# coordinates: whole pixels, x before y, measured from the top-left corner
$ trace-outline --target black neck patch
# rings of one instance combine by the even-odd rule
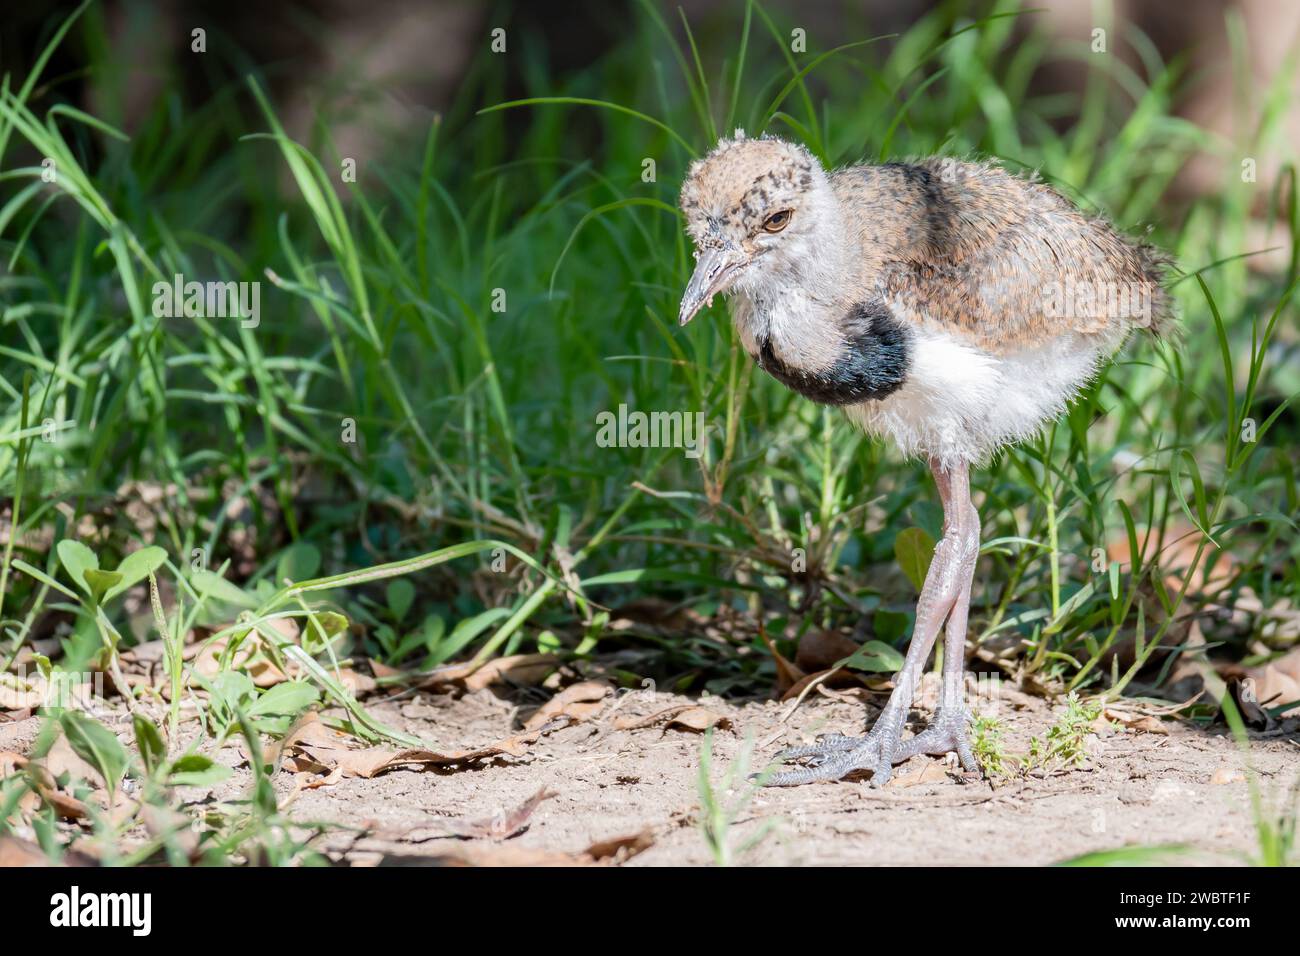
[[[776,355],[769,337],[762,340],[759,354],[755,357],[759,367],[790,389],[819,404],[843,406],[886,397],[904,384],[910,360],[910,339],[906,327],[892,316],[882,302],[857,303],[842,322],[847,345],[831,367],[815,371],[807,371],[789,365]]]

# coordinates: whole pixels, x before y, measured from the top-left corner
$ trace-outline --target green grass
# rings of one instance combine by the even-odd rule
[[[1282,139],[1289,75],[1265,91],[1242,82],[1243,48],[1225,78],[1264,118],[1228,142],[1174,115],[1194,77],[1127,23],[1111,23],[1111,47],[1128,46],[1141,67],[1053,38],[1014,3],[945,4],[897,37],[877,38],[868,27],[833,50],[811,35],[806,55],[789,52],[790,24],[758,5],[742,3],[704,24],[673,22],[647,3],[626,38],[582,73],[555,77],[530,64],[527,97],[505,101],[503,62],[483,47],[446,115],[391,142],[344,185],[328,111],[302,144],[285,134],[267,80],[212,52],[204,64],[225,82],[220,95],[194,104],[172,93],[127,137],[112,94],[93,118],[65,103],[59,76],[9,76],[0,98],[0,478],[19,530],[5,541],[0,569],[0,660],[9,661],[61,619],[73,625],[51,667],[75,671],[161,632],[170,641],[175,687],[188,682],[173,649],[195,625],[307,663],[315,689],[347,711],[349,727],[366,740],[393,739],[331,676],[338,660],[367,654],[411,670],[537,648],[579,656],[638,646],[662,687],[755,695],[770,688],[775,668],[756,629],[761,619],[784,654],[807,628],[850,626],[866,613],[876,639],[903,646],[913,594],[894,557],[898,535],[939,537],[940,511],[926,472],[752,370],[719,306],[681,332],[672,320],[691,260],[674,199],[687,163],[733,126],[798,138],[829,164],[937,153],[989,155],[1040,174],[1073,198],[1171,251],[1183,270],[1173,286],[1185,331],[1179,350],[1138,339],[1055,427],[972,478],[985,530],[970,629],[976,643],[1016,635],[1021,652],[999,659],[1008,676],[1090,694],[1120,694],[1178,622],[1199,609],[1195,572],[1170,589],[1156,547],[1191,526],[1199,564],[1221,547],[1235,556],[1228,596],[1250,587],[1266,604],[1300,600],[1295,396],[1300,387],[1293,293],[1300,268],[1293,148]],[[141,542],[163,549],[166,605],[131,618],[68,571],[55,546],[93,529],[97,562],[112,569]],[[672,450],[598,447],[595,415],[623,403],[639,411],[704,411],[712,440],[699,462]],[[180,272],[188,279],[261,281],[261,320],[154,318],[150,288]],[[607,630],[607,608],[648,594],[714,617],[727,605],[748,623],[673,635]],[[110,70],[97,7],[60,24],[49,45],[78,42],[93,82]],[[1222,162],[1222,187],[1185,205],[1171,201],[1170,184],[1186,159],[1203,152]],[[1251,221],[1279,222],[1289,236],[1283,270],[1252,272]],[[1089,78],[1081,97],[1030,93],[1033,74],[1057,61],[1083,62]],[[166,489],[147,532],[114,500],[130,482]],[[1239,161],[1269,147],[1288,156],[1282,183],[1241,183]],[[1262,618],[1244,629],[1203,622],[1219,653],[1241,656],[1262,631]],[[241,732],[254,689],[208,719],[211,733]],[[1093,571],[1093,554],[1114,540],[1128,541],[1128,563]],[[301,619],[303,638],[291,647],[266,634],[277,616]],[[1110,649],[1135,638],[1133,666],[1106,668]],[[411,574],[414,594],[388,589],[394,576]],[[55,160],[57,182],[42,182],[44,157]],[[656,182],[642,181],[643,160],[655,160]]]

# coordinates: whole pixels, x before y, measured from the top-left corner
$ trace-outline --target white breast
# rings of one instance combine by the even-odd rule
[[[1035,347],[1008,354],[991,354],[944,332],[918,329],[914,339],[907,381],[887,398],[846,408],[849,417],[871,433],[892,439],[906,455],[933,457],[946,464],[986,462],[1001,446],[1029,437],[1063,412],[1071,399],[1094,376],[1101,361],[1117,348],[1122,339],[1072,333]]]

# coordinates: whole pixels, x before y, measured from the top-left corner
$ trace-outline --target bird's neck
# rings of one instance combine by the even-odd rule
[[[840,204],[829,188],[815,210],[809,210],[818,228],[782,246],[779,260],[767,262],[738,285],[732,320],[744,347],[756,359],[767,349],[800,368],[817,369],[832,363],[844,349],[843,313],[853,305],[850,291],[855,287],[854,265],[856,257],[846,233]]]
[[[782,243],[781,260],[767,263],[738,285],[732,320],[746,350],[765,371],[794,391],[817,403],[843,406],[883,398],[903,386],[912,360],[909,331],[898,323],[880,299],[878,263],[865,254],[863,228],[848,229],[843,202],[828,188],[814,215],[817,229],[799,237],[798,243]]]

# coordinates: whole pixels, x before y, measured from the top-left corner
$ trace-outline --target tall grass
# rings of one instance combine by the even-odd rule
[[[0,90],[0,330],[0,470],[19,530],[4,549],[3,650],[12,654],[51,618],[51,587],[12,568],[14,557],[56,576],[53,542],[101,527],[101,548],[122,555],[143,533],[105,510],[128,481],[169,487],[150,538],[167,549],[192,598],[193,554],[214,570],[238,555],[232,532],[253,535],[257,555],[239,583],[277,588],[282,556],[309,545],[333,574],[404,559],[423,569],[414,617],[430,634],[418,663],[543,646],[572,653],[635,644],[684,687],[763,689],[772,670],[755,625],[762,618],[782,648],[809,627],[850,625],[865,614],[878,639],[901,642],[912,594],[894,562],[895,537],[912,526],[938,536],[940,516],[926,473],[753,371],[720,307],[679,333],[672,320],[690,260],[674,197],[687,163],[733,126],[800,139],[829,164],[926,154],[983,154],[1040,174],[1078,201],[1169,249],[1185,273],[1174,287],[1186,334],[1179,350],[1138,340],[1042,439],[1011,451],[974,479],[986,531],[971,632],[998,667],[1062,686],[1120,689],[1197,605],[1198,573],[1169,590],[1157,548],[1191,526],[1199,563],[1222,547],[1235,555],[1229,596],[1248,586],[1267,603],[1300,596],[1296,538],[1295,283],[1300,262],[1293,163],[1280,184],[1240,182],[1240,157],[1280,147],[1287,75],[1263,96],[1262,123],[1225,143],[1173,113],[1190,77],[1130,25],[1111,23],[1112,47],[1126,43],[1142,66],[1054,38],[1015,3],[943,4],[899,36],[864,36],[794,54],[783,16],[746,2],[702,25],[673,20],[646,2],[626,40],[584,73],[557,78],[533,72],[527,97],[504,102],[501,58],[482,51],[446,115],[393,144],[345,184],[327,121],[298,143],[283,129],[266,77],[229,74],[226,92],[206,104],[166,97],[132,135],[74,108],[38,69]],[[709,449],[697,463],[672,450],[598,447],[596,414],[623,404],[643,411],[703,411],[711,424]],[[154,318],[150,288],[174,276],[262,282],[262,321]],[[604,629],[603,609],[644,595],[691,607],[724,625],[676,634]],[[1186,159],[1203,151],[1223,161],[1223,188],[1180,208],[1169,201],[1170,184]],[[1246,230],[1253,215],[1286,225],[1291,253],[1284,272],[1253,273]],[[1083,63],[1089,75],[1082,97],[1034,94],[1034,73],[1059,60]],[[331,597],[372,629],[385,620],[366,578],[346,576]],[[1095,549],[1126,540],[1129,561],[1093,570]],[[62,22],[50,48],[98,23],[73,17]],[[1108,669],[1112,648],[1135,639],[1136,662]],[[105,69],[104,42],[89,42],[91,81]]]

